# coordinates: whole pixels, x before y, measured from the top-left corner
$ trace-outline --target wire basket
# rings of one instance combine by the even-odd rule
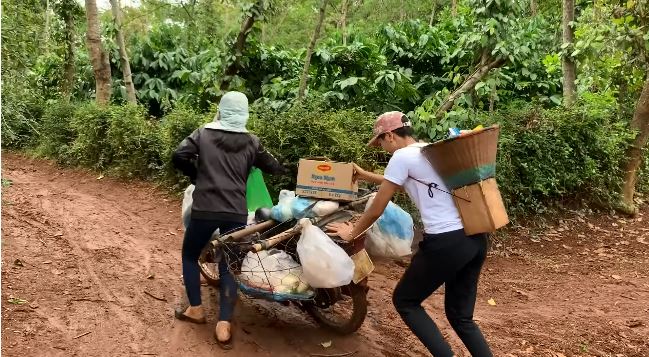
[[[296,234],[268,250],[263,250],[256,253],[250,250],[251,241],[221,243],[221,247],[229,269],[235,277],[241,291],[248,295],[253,297],[276,301],[303,300],[313,300],[315,292],[302,277],[302,269],[296,249],[300,235]],[[281,223],[256,237],[256,240],[262,240],[284,232],[292,228],[298,223],[295,219]]]

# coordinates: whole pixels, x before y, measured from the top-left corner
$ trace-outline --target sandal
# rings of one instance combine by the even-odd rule
[[[193,318],[189,316],[185,315],[186,308],[182,309],[181,307],[181,309],[177,309],[174,311],[174,315],[176,319],[183,321],[185,321],[197,324],[204,324],[206,323],[206,319],[207,318],[203,317],[199,319]]]
[[[220,347],[221,349],[225,350],[229,350],[233,349],[233,348],[232,327],[230,330],[230,337],[225,341],[220,341],[217,334],[215,330],[214,333],[214,337],[217,343]]]

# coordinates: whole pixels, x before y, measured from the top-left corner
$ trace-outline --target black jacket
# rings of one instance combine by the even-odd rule
[[[268,174],[277,174],[286,172],[284,167],[269,153],[265,150],[256,136],[249,134],[233,133],[214,129],[200,128],[195,131],[181,143],[175,152],[172,159],[174,166],[183,172],[196,186],[193,194],[192,219],[209,219],[243,223],[247,222],[246,185],[247,179],[252,167],[257,167]]]

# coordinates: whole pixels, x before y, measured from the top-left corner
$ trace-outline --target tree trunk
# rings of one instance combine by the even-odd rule
[[[474,88],[476,84],[484,78],[488,74],[491,69],[501,67],[506,61],[505,59],[499,58],[485,64],[480,65],[464,82],[464,83],[453,92],[449,96],[438,109],[435,114],[436,118],[440,118],[449,110],[453,107],[455,101],[464,93]]]
[[[637,173],[643,159],[642,154],[642,150],[646,145],[649,138],[649,74],[645,81],[642,92],[637,102],[631,126],[632,129],[637,131],[637,135],[632,143],[627,149],[625,154],[626,160],[623,169],[625,174],[622,192],[622,211],[632,214],[636,212],[634,201],[635,189],[637,178]]]
[[[42,47],[46,53],[49,52],[49,37],[51,18],[51,5],[49,0],[46,0],[45,18],[45,22],[42,40]]]
[[[89,50],[96,83],[96,101],[100,104],[107,104],[110,100],[112,88],[111,77],[111,71],[108,54],[104,51],[101,40],[100,30],[96,0],[85,0],[85,5],[87,21],[87,42]]]
[[[343,0],[341,6],[341,26],[343,47],[347,45],[347,34],[346,30],[347,24],[347,15],[349,3],[350,0]]]
[[[537,14],[538,9],[538,5],[536,1],[537,0],[531,0],[530,3],[530,8],[532,16],[536,16]]]
[[[451,7],[451,13],[453,17],[457,16],[458,14],[457,5],[458,7],[457,0],[452,0]]]
[[[317,41],[319,37],[322,25],[324,21],[325,16],[325,12],[328,0],[321,0],[319,12],[319,17],[312,37],[307,50],[304,66],[300,82],[298,94],[298,100],[302,100],[304,96],[307,85],[307,81],[311,58]]]
[[[497,94],[497,88],[494,82],[494,86],[491,89],[489,103],[489,112],[492,113],[493,113],[494,109],[494,106]]]
[[[571,106],[576,101],[576,87],[575,83],[576,77],[576,65],[572,57],[567,53],[562,56],[563,82],[563,86],[564,106]],[[563,0],[563,16],[562,20],[563,34],[563,44],[574,44],[574,32],[571,24],[574,20],[575,9],[574,0]],[[572,46],[569,46],[567,52],[571,52]]]
[[[64,99],[69,102],[74,85],[75,61],[74,37],[75,33],[74,22],[74,18],[73,14],[66,10],[62,15],[65,25],[64,31],[65,33],[64,79],[62,90]]]
[[[437,0],[433,0],[432,3],[432,8],[429,21],[429,26],[432,26],[434,22],[436,12],[437,4]]]
[[[256,20],[252,13],[250,16],[246,17],[242,24],[234,45],[233,48],[235,59],[229,63],[224,72],[224,77],[219,88],[222,90],[227,90],[233,78],[237,73],[239,69],[241,56],[242,56],[247,38],[253,27]],[[260,10],[263,9],[263,0],[258,0],[256,5]]]
[[[124,84],[126,89],[128,103],[136,104],[137,100],[128,56],[124,39],[124,35],[122,27],[122,15],[119,0],[110,0],[114,20],[116,27],[116,41],[119,49],[120,59],[122,70]]]

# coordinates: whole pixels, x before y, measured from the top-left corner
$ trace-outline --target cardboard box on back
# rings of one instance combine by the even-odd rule
[[[509,223],[508,216],[500,193],[495,178],[491,178],[453,190],[453,194],[460,197],[454,197],[455,203],[459,211],[464,227],[465,233],[468,235],[493,232]]]

